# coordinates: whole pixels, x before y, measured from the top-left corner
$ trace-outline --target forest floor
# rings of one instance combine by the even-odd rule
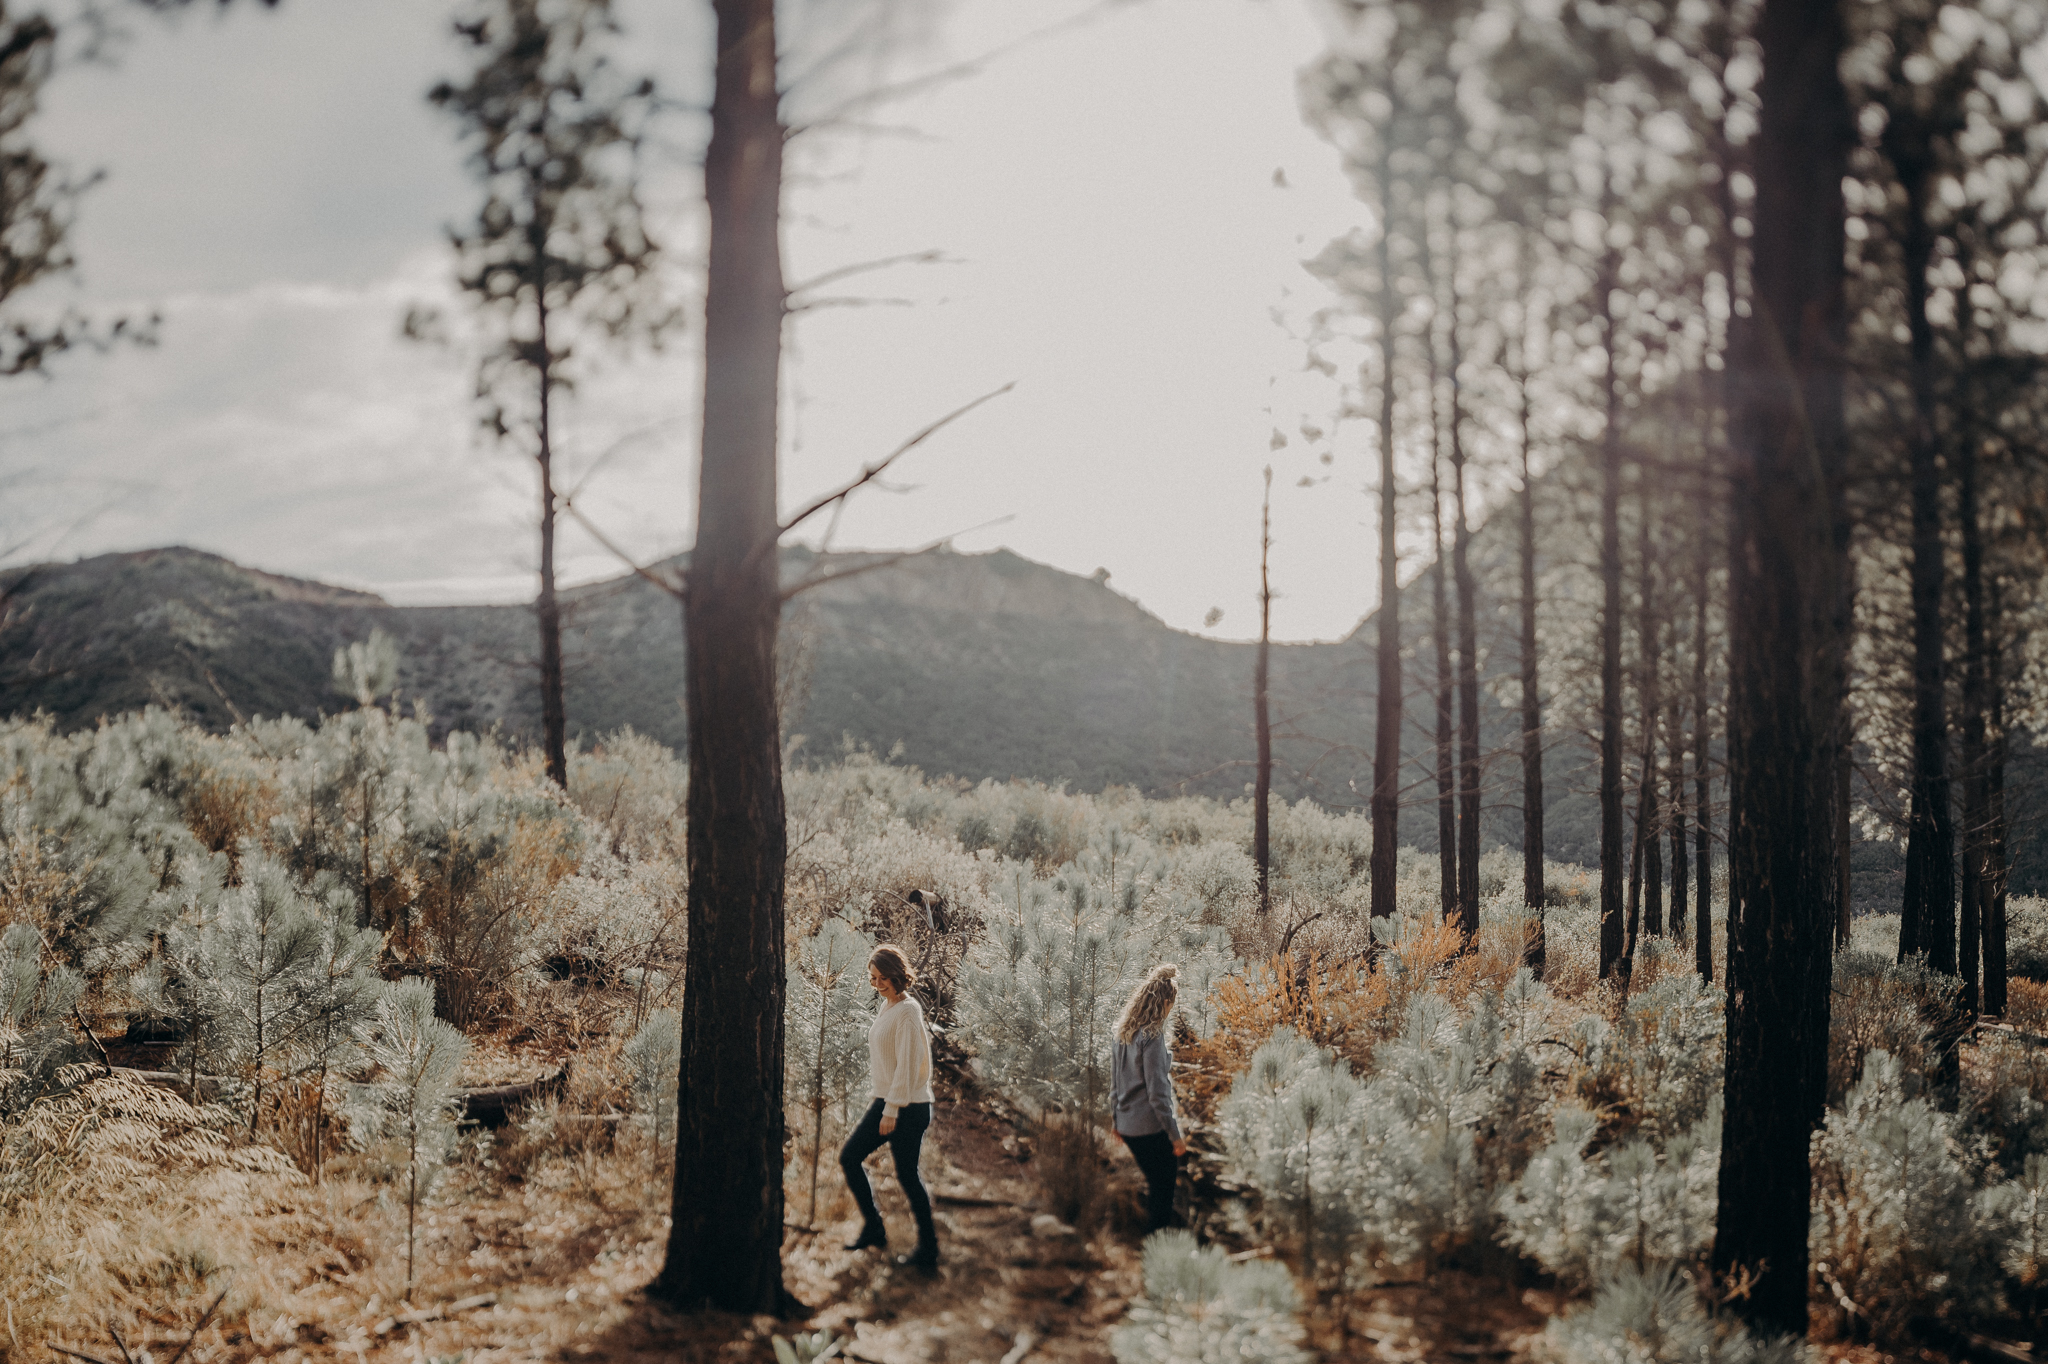
[[[226,1287],[230,1300],[198,1334],[188,1358],[206,1364],[249,1361],[444,1364],[636,1361],[766,1364],[774,1335],[828,1329],[844,1340],[840,1355],[867,1364],[1047,1364],[1111,1359],[1109,1336],[1143,1286],[1136,1212],[1141,1185],[1128,1161],[1110,1161],[1107,1225],[1092,1235],[1032,1226],[1042,1194],[1014,1125],[1000,1108],[942,1093],[923,1166],[934,1197],[943,1256],[936,1278],[894,1265],[913,1237],[907,1209],[882,1156],[873,1162],[877,1191],[893,1237],[891,1252],[843,1250],[859,1227],[828,1150],[820,1176],[820,1227],[792,1226],[785,1245],[786,1285],[813,1313],[805,1320],[671,1312],[645,1292],[660,1265],[667,1233],[668,1177],[644,1139],[613,1138],[604,1123],[555,1146],[516,1180],[475,1152],[448,1172],[416,1227],[417,1282],[406,1291],[406,1211],[392,1186],[347,1155],[329,1161],[324,1182],[270,1189],[208,1217],[207,1255],[102,1304],[76,1302],[54,1319],[49,1344],[110,1364],[128,1347],[168,1361],[215,1294]],[[1510,1289],[1499,1279],[1450,1270],[1324,1300],[1306,1313],[1310,1344],[1322,1360],[1521,1364],[1557,1302],[1543,1289]],[[405,1321],[412,1315],[488,1297],[438,1321]],[[791,1224],[808,1211],[807,1193],[790,1199]],[[1238,1244],[1216,1220],[1216,1240]]]
[[[1122,1152],[1106,1152],[1103,1228],[1089,1235],[1032,1224],[1045,1198],[1028,1139],[998,1101],[978,1101],[943,1083],[923,1166],[935,1202],[943,1259],[935,1278],[895,1266],[893,1252],[909,1249],[913,1228],[884,1154],[870,1164],[893,1241],[891,1252],[843,1250],[859,1227],[829,1149],[821,1163],[817,1229],[807,1227],[808,1188],[790,1190],[785,1284],[812,1313],[802,1320],[672,1312],[645,1291],[660,1267],[668,1228],[669,1174],[640,1130],[569,1117],[557,1123],[543,1153],[522,1155],[515,1140],[474,1145],[447,1174],[417,1225],[417,1281],[407,1290],[406,1212],[388,1177],[353,1155],[329,1160],[322,1184],[291,1184],[193,1209],[209,1222],[205,1254],[102,1303],[77,1302],[54,1316],[50,1344],[103,1364],[120,1364],[124,1352],[107,1329],[166,1364],[217,1291],[230,1296],[186,1356],[197,1364],[273,1360],[280,1364],[579,1364],[583,1361],[768,1364],[773,1336],[828,1329],[843,1340],[839,1354],[860,1364],[1047,1364],[1110,1360],[1110,1335],[1142,1288],[1137,1209],[1142,1184]],[[1568,1303],[1506,1261],[1323,1294],[1302,1314],[1319,1360],[1419,1364],[1531,1364],[1546,1322]],[[1211,1193],[1196,1214],[1202,1238],[1248,1257],[1261,1254],[1238,1211]],[[560,1057],[479,1056],[473,1082],[552,1072]],[[1936,1364],[1942,1356],[1833,1347],[1830,1364]],[[165,1238],[165,1229],[138,1216],[130,1234]],[[23,1340],[9,1340],[0,1360],[28,1359]],[[440,1320],[403,1319],[466,1303]],[[589,1093],[581,1107],[608,1106]]]

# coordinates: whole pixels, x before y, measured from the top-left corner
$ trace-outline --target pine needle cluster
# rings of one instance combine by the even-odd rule
[[[1112,1348],[1118,1364],[1307,1364],[1311,1356],[1299,1346],[1304,1332],[1296,1317],[1301,1301],[1286,1268],[1268,1260],[1236,1264],[1220,1249],[1200,1246],[1189,1232],[1166,1229],[1147,1239],[1143,1255],[1144,1297],[1133,1304],[1126,1322],[1113,1333]]]

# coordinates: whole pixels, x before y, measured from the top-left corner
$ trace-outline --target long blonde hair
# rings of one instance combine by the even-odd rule
[[[1132,994],[1117,1021],[1114,1036],[1125,1044],[1133,1043],[1139,1034],[1147,1031],[1163,1036],[1164,1022],[1177,1000],[1177,964],[1167,963],[1153,968]]]

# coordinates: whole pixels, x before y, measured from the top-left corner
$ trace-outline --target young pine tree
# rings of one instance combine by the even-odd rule
[[[1311,1357],[1298,1346],[1304,1331],[1296,1318],[1300,1297],[1285,1267],[1268,1261],[1236,1264],[1221,1249],[1200,1247],[1189,1232],[1170,1228],[1147,1239],[1143,1256],[1144,1296],[1134,1304],[1125,1323],[1111,1337],[1116,1364],[1306,1364]]]
[[[194,1076],[202,1051],[246,1086],[249,1129],[254,1133],[268,1097],[279,1083],[315,1074],[323,1091],[330,1068],[351,1049],[353,1028],[369,1018],[378,987],[374,969],[381,942],[377,933],[349,925],[351,907],[343,890],[318,899],[300,890],[282,865],[249,845],[240,858],[244,883],[223,892],[198,925],[180,927],[167,937],[164,966],[145,985],[163,983],[164,1010],[185,1018]]]
[[[679,1018],[671,1009],[655,1009],[622,1051],[631,1067],[636,1105],[649,1120],[657,1152],[672,1153],[676,1101],[681,1058]]]
[[[809,1224],[816,1225],[818,1181],[828,1108],[837,1107],[844,1121],[850,1089],[865,1072],[868,982],[863,968],[873,943],[842,919],[826,918],[816,935],[793,942],[788,972],[788,1035],[786,1095],[809,1114]]]
[[[463,81],[437,84],[428,99],[457,120],[485,199],[472,224],[450,233],[457,257],[457,284],[494,334],[479,363],[477,382],[484,429],[501,441],[518,437],[536,463],[539,482],[539,632],[543,738],[548,776],[567,788],[566,729],[560,613],[555,582],[555,521],[565,499],[557,493],[556,404],[571,387],[577,340],[655,341],[676,317],[655,285],[658,250],[645,225],[637,182],[639,142],[658,103],[651,80],[627,78],[612,61],[620,32],[609,0],[474,0],[453,26],[476,62]],[[433,323],[417,310],[406,320],[409,335],[431,335]]]
[[[365,1056],[379,1071],[376,1079],[355,1089],[350,1116],[358,1141],[395,1143],[403,1159],[407,1213],[407,1295],[416,1282],[416,1230],[418,1209],[454,1147],[460,1103],[457,1078],[469,1044],[457,1030],[434,1015],[434,987],[430,981],[414,977],[390,984],[377,1000],[374,1020],[358,1031]]]

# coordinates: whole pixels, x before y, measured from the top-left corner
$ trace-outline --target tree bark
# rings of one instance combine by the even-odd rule
[[[1622,453],[1616,324],[1611,299],[1617,285],[1618,263],[1612,247],[1603,254],[1597,277],[1606,358],[1603,379],[1605,426],[1601,446],[1600,565],[1603,589],[1601,624],[1601,716],[1599,797],[1601,816],[1599,977],[1608,978],[1626,958],[1627,944],[1624,931],[1621,648],[1622,626],[1622,583],[1619,511]],[[1615,204],[1610,191],[1604,205],[1611,216]]]
[[[1758,137],[1751,317],[1736,317],[1729,369],[1732,415],[1730,558],[1730,893],[1725,1114],[1713,1267],[1719,1279],[1751,1275],[1750,1291],[1732,1305],[1756,1327],[1804,1337],[1807,1328],[1809,1140],[1824,1111],[1830,956],[1826,945],[1835,902],[1835,770],[1844,688],[1847,524],[1842,504],[1844,295],[1842,184],[1855,129],[1837,65],[1846,39],[1840,8],[1830,0],[1765,0],[1759,29],[1764,61]]]
[[[1931,137],[1923,120],[1896,107],[1882,138],[1907,201],[1901,243],[1909,343],[1909,379],[1913,405],[1907,435],[1910,470],[1911,544],[1910,588],[1913,638],[1912,772],[1899,960],[1924,952],[1932,969],[1951,975],[1957,972],[1954,869],[1955,849],[1947,749],[1946,684],[1942,614],[1945,570],[1941,515],[1941,473],[1936,439],[1934,334],[1927,307],[1935,235],[1927,217],[1934,166]]]
[[[1543,757],[1541,739],[1542,722],[1536,601],[1534,486],[1530,455],[1530,403],[1526,354],[1517,364],[1518,409],[1521,470],[1519,542],[1521,655],[1520,660],[1523,790],[1523,864],[1525,908],[1535,910],[1535,928],[1525,950],[1525,962],[1540,980],[1545,972],[1547,950],[1545,913]]]
[[[1258,912],[1262,917],[1271,911],[1269,806],[1272,768],[1272,749],[1268,691],[1271,593],[1268,570],[1270,543],[1270,491],[1273,471],[1269,465],[1264,472],[1265,489],[1261,522],[1260,597],[1261,613],[1260,635],[1255,664],[1254,693],[1257,758],[1254,818],[1254,856],[1258,893]]]
[[[710,222],[698,530],[690,565],[685,609],[689,766],[687,800],[688,927],[672,1229],[655,1293],[685,1308],[765,1314],[786,1305],[779,1260],[783,1229],[784,882],[785,832],[776,697],[775,645],[778,619],[777,429],[780,339],[785,300],[779,237],[783,129],[779,121],[773,0],[717,0],[717,67],[704,177]]]
[[[1383,151],[1379,167],[1380,235],[1378,246],[1381,370],[1378,490],[1379,534],[1379,600],[1377,616],[1374,772],[1370,809],[1373,837],[1370,859],[1370,915],[1375,918],[1390,918],[1395,913],[1399,794],[1402,730],[1402,685],[1394,449],[1395,384],[1395,328],[1398,312],[1391,257],[1394,199],[1390,153]]]

